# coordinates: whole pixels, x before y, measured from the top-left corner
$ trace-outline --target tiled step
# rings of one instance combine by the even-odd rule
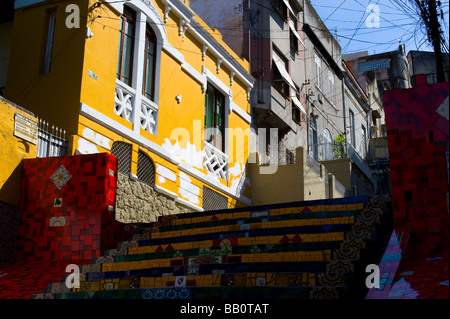
[[[245,212],[237,214],[240,217],[231,217],[236,214],[217,214],[212,216],[184,219],[172,219],[169,226],[162,226],[157,229],[160,233],[179,230],[196,229],[205,227],[222,226],[249,224],[268,222],[277,222],[291,220],[298,220],[311,221],[312,223],[317,220],[324,220],[334,218],[351,218],[359,215],[360,210],[356,210],[351,210],[330,211],[308,212],[285,212],[281,214],[272,210],[264,213],[259,213],[254,217],[252,212]],[[189,223],[185,222],[187,221],[192,221]]]
[[[221,210],[179,214],[175,215],[171,215],[170,221],[170,225],[193,224],[201,222],[208,222],[212,220],[241,219],[246,218],[283,215],[291,213],[294,214],[305,214],[305,216],[318,216],[315,218],[320,218],[320,216],[331,212],[348,211],[357,211],[364,208],[364,204],[369,201],[369,197],[355,197],[351,198],[345,198],[341,203],[336,205],[324,204],[326,201],[322,200],[296,203],[273,205],[268,206],[252,207],[249,209],[243,208],[239,209],[235,209],[231,212]],[[163,216],[158,219],[165,219]]]
[[[242,254],[259,253],[263,252],[270,253],[275,253],[293,251],[306,251],[339,249],[341,240],[321,242],[317,241],[311,242],[305,242],[297,235],[300,242],[296,242],[284,244],[280,244],[278,238],[271,244],[236,245],[231,247],[230,255]],[[221,248],[208,246],[206,246],[200,248],[184,249],[172,247],[172,250],[166,250],[162,247],[158,249],[152,246],[148,246],[154,248],[152,252],[140,253],[136,254],[132,252],[136,250],[130,248],[128,254],[115,256],[114,263],[126,262],[130,262],[157,259],[184,257],[199,257],[216,256],[221,255]]]
[[[295,300],[323,298],[328,299],[342,299],[346,298],[348,287],[325,286],[319,287],[267,287],[251,286],[249,287],[177,287],[155,288],[133,289],[106,290],[47,294],[43,294],[32,296],[38,299],[50,298],[55,299],[171,299],[218,300],[223,299],[244,300],[261,299],[265,300],[276,299],[291,299]]]
[[[236,238],[268,236],[291,234],[308,234],[331,233],[347,232],[351,230],[353,224],[326,224],[324,225],[317,225],[286,227],[269,228],[259,229],[246,229],[234,231],[226,231],[218,233],[211,229],[210,232],[206,233],[177,236],[166,238],[155,238],[138,241],[138,246],[162,245],[210,240],[222,240],[228,238]]]
[[[169,231],[153,233],[151,235],[151,239],[159,239],[175,237],[180,237],[190,235],[197,235],[211,233],[223,233],[233,231],[262,229],[269,229],[287,227],[314,226],[328,225],[351,224],[355,221],[353,216],[351,217],[343,217],[319,219],[297,220],[290,219],[270,222],[270,221],[246,224],[241,224],[237,223],[233,225],[217,226],[210,226],[192,229]]]
[[[313,243],[331,242],[344,240],[344,232],[327,232],[329,233],[309,234],[301,234],[287,233],[279,235],[269,236],[242,237],[238,238],[228,238],[234,248],[235,247],[261,245],[270,245],[296,243]],[[145,245],[145,242],[137,242],[141,247],[128,247],[128,255],[142,254],[166,251],[209,248],[215,248],[220,247],[221,239],[210,239],[191,242],[172,243],[161,245]],[[199,255],[201,254],[199,250]]]
[[[356,277],[354,271],[361,271],[360,255],[373,235],[373,225],[380,222],[381,211],[376,198],[373,205],[370,198],[354,198],[336,201],[318,201],[305,204],[273,205],[268,207],[182,214],[162,218],[156,223],[135,236],[129,241],[120,243],[117,249],[107,251],[104,257],[93,260],[93,264],[83,268],[80,288],[71,290],[65,287],[63,282],[50,284],[44,293],[35,297],[67,298],[155,298],[188,298],[209,299],[246,297],[307,299],[324,298],[343,298],[349,294],[349,289]]]
[[[326,250],[324,251],[299,251],[289,252],[267,253],[244,254],[240,255],[216,256],[210,257],[213,264],[242,263],[284,262],[295,262],[293,261],[304,262],[315,261],[330,260],[331,256],[331,250]],[[114,271],[134,270],[161,267],[186,266],[193,260],[199,258],[193,257],[189,258],[184,258],[158,259],[131,262],[111,263],[103,264],[102,269],[103,272]]]
[[[147,288],[159,288],[183,286],[188,287],[225,287],[232,286],[236,287],[257,286],[283,287],[287,286],[312,287],[327,285],[332,285],[336,287],[345,286],[352,275],[351,273],[301,273],[297,272],[277,273],[267,273],[250,272],[246,273],[210,274],[206,275],[182,276],[147,277],[97,280],[82,282],[80,287],[73,292],[86,291],[109,290],[116,290],[132,288],[138,289]]]

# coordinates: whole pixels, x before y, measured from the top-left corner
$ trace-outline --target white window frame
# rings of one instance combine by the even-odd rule
[[[324,143],[323,142],[324,156],[325,160],[330,160],[333,152],[332,143],[332,139],[331,132],[326,128],[325,127],[323,135]]]
[[[126,3],[127,6],[136,12],[136,24],[134,48],[133,63],[132,78],[131,82],[133,86],[131,88],[133,93],[132,102],[133,107],[131,117],[131,121],[133,124],[133,130],[138,134],[141,128],[149,132],[157,137],[158,127],[159,95],[160,81],[162,48],[166,40],[166,33],[156,16],[155,12],[151,10],[143,3],[131,1]],[[152,101],[143,95],[143,83],[145,60],[145,44],[147,24],[151,27],[156,37],[156,47],[154,87],[154,100]],[[155,122],[153,132],[146,127],[141,127],[141,116],[145,117],[145,113],[149,113],[151,109],[155,115]],[[119,11],[123,13],[124,3]],[[122,84],[126,86],[122,81],[118,80]]]
[[[316,85],[321,91],[322,89],[322,60],[318,54],[316,52],[314,55],[316,74]]]
[[[333,72],[330,71],[332,70],[328,70],[328,75],[329,91],[330,97],[329,99],[332,105],[335,106],[336,102],[336,97],[335,82],[335,78]]]

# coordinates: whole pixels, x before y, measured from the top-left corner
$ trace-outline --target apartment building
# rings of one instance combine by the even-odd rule
[[[156,193],[155,197],[134,199],[120,198],[115,216],[126,222],[154,221],[158,214],[188,211],[197,211],[250,205],[250,180],[246,172],[248,144],[237,144],[233,134],[248,131],[250,127],[250,94],[254,80],[249,71],[249,63],[238,56],[222,41],[220,33],[212,30],[189,6],[189,2],[180,0],[80,1],[37,1],[16,1],[5,93],[6,98],[28,109],[39,117],[65,130],[68,145],[66,155],[101,153],[111,153],[117,157],[119,175],[118,194],[137,195],[138,191],[130,193],[130,184],[138,190],[147,185]]]
[[[252,127],[259,132],[259,164],[265,166],[276,162],[278,167],[271,172],[276,176],[260,176],[261,169],[254,170],[259,182],[255,182],[252,189],[256,191],[256,187],[263,188],[259,194],[284,192],[278,199],[285,201],[290,200],[325,198],[333,196],[328,178],[338,182],[339,196],[348,196],[352,194],[350,185],[344,187],[320,162],[335,159],[333,147],[334,139],[339,136],[346,136],[345,120],[348,116],[344,111],[345,72],[342,63],[341,49],[339,44],[323,23],[310,1],[279,0],[275,1],[214,1],[192,0],[191,5],[206,22],[222,32],[223,38],[234,50],[250,61],[250,69],[256,80],[252,94]],[[361,113],[365,123],[353,131],[359,147],[353,147],[360,158],[364,158],[367,150],[363,141],[368,141],[370,130],[365,115]],[[304,172],[293,174],[298,182],[286,184],[285,171],[289,165],[298,165],[297,161],[304,161],[297,170]],[[347,89],[346,99],[356,99],[356,104],[361,103],[361,98],[352,96],[361,92]],[[274,187],[279,183],[283,183],[282,187]],[[281,174],[277,182],[276,173]],[[355,112],[358,121],[360,113]],[[300,157],[296,156],[300,148]],[[311,178],[306,174],[315,174]],[[271,133],[271,129],[279,135]]]

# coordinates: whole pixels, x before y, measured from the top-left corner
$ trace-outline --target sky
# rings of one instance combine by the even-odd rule
[[[343,54],[365,51],[374,54],[396,50],[399,44],[405,44],[407,53],[411,50],[434,51],[432,45],[427,41],[426,30],[418,15],[414,12],[415,8],[412,0],[311,0],[313,6],[332,34],[336,37],[337,28],[337,38],[341,46]],[[447,44],[449,43],[449,0],[441,0],[445,22],[441,21]],[[374,14],[365,8],[377,5],[373,12],[379,11],[379,25],[369,16]]]

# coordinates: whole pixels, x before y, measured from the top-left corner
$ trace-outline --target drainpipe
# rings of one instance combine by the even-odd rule
[[[343,111],[344,129],[344,137],[346,141],[347,139],[347,133],[346,116],[346,112],[345,95],[345,77],[344,75],[342,82],[343,101]]]

